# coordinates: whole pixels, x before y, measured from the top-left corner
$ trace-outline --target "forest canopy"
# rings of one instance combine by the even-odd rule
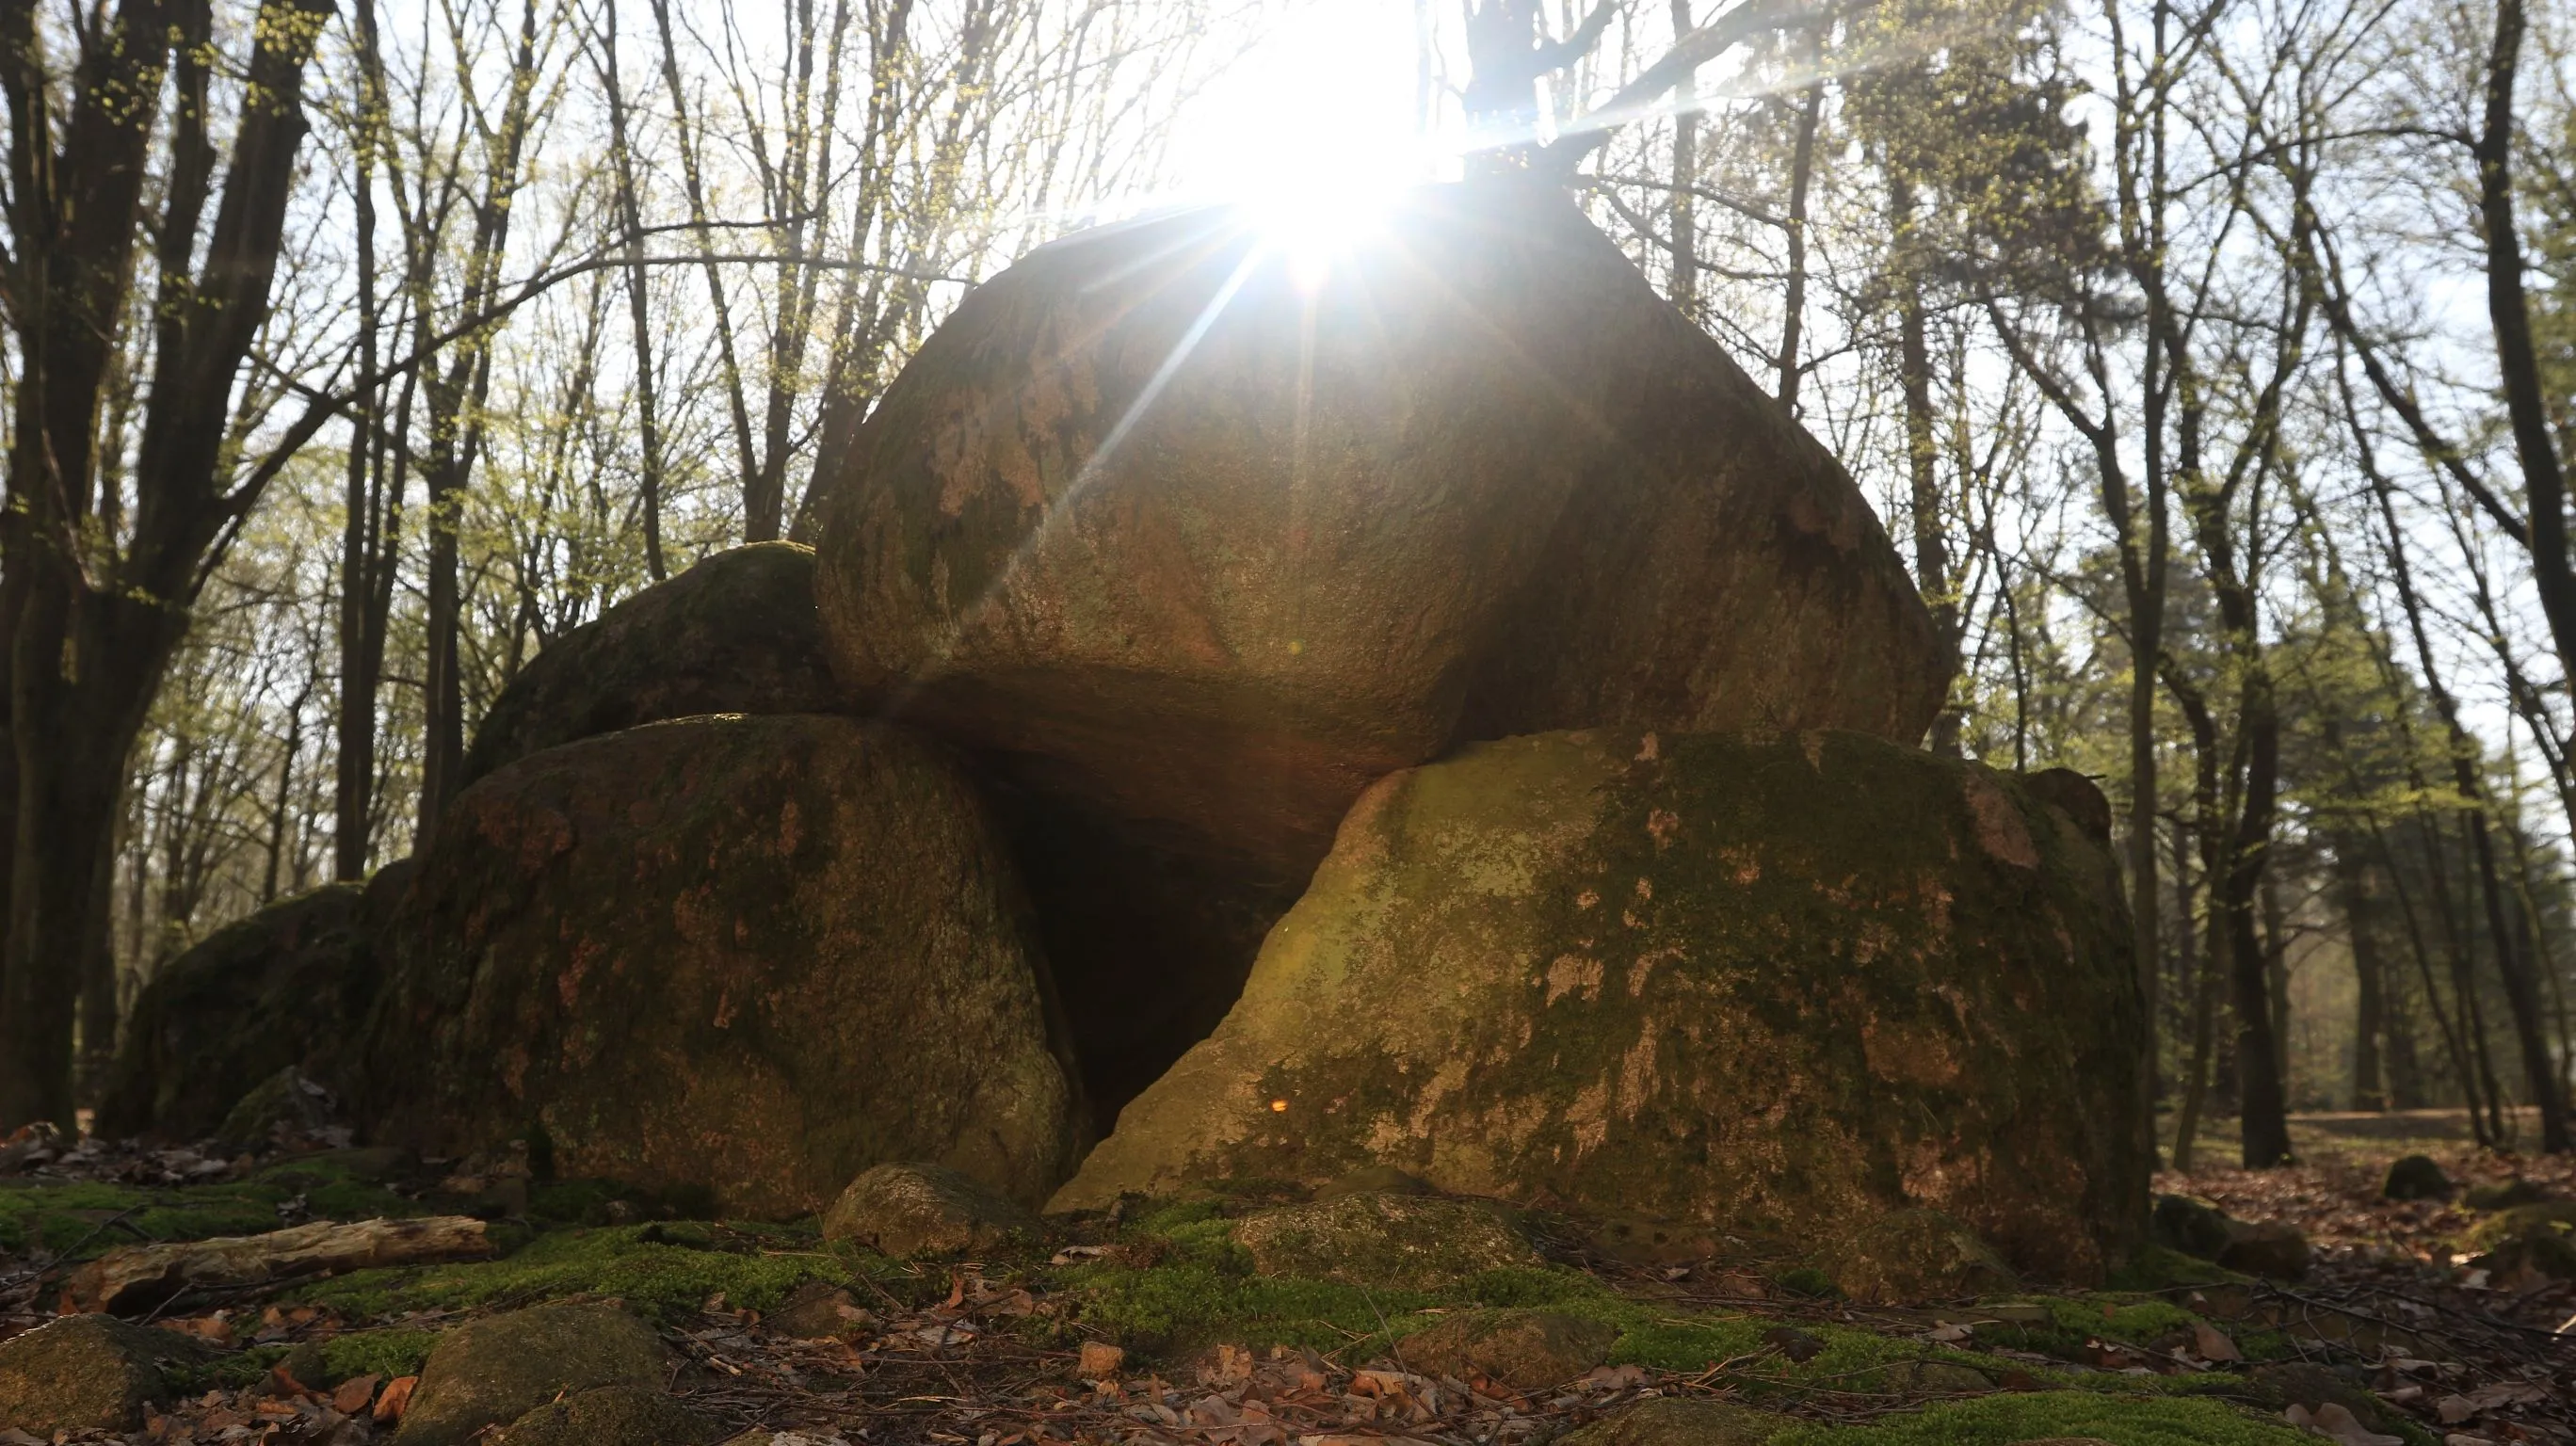
[[[124,1010],[174,955],[264,903],[404,857],[458,787],[468,738],[505,683],[554,640],[718,549],[799,535],[809,481],[963,296],[1031,248],[1084,226],[1200,201],[1256,201],[1329,259],[1335,238],[1300,206],[1365,224],[1352,192],[1503,168],[1562,184],[1653,284],[1862,480],[1961,666],[1926,746],[2006,769],[2075,768],[2110,795],[2176,1164],[2210,1115],[2242,1114],[2248,1165],[2287,1154],[2286,1110],[2467,1106],[2481,1141],[2569,1147],[2576,614],[2563,467],[2576,441],[2576,101],[2567,14],[2513,0],[1411,0],[641,0],[0,0],[0,71],[13,127],[0,284],[10,446],[0,545],[7,944],[0,958],[0,1129],[93,1103]]]

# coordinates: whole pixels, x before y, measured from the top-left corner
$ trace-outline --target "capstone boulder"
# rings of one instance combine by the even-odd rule
[[[367,1112],[385,1138],[453,1157],[527,1140],[537,1167],[686,1197],[704,1191],[728,1214],[789,1216],[821,1210],[861,1170],[897,1158],[946,1164],[1023,1201],[1039,1201],[1067,1170],[1079,1140],[1079,1101],[1059,1055],[1041,965],[1010,866],[974,790],[941,749],[898,728],[832,716],[704,717],[646,726],[535,753],[475,783],[450,805],[391,938],[396,964],[369,1027]]]
[[[1317,280],[1225,208],[1094,229],[1043,247],[975,290],[925,344],[844,450],[817,463],[818,600],[834,671],[857,695],[991,754],[1022,783],[1293,891],[1323,855],[1348,804],[1375,779],[1468,740],[1606,723],[1693,730],[1844,727],[1913,742],[1939,708],[1951,663],[1890,542],[1850,477],[1555,188],[1501,179],[1418,190]]]
[[[1053,1207],[1084,1208],[1224,1177],[1328,1181],[1365,1165],[1394,1165],[1447,1190],[1617,1216],[1654,1215],[1817,1248],[1901,1209],[1943,1210],[2022,1271],[2093,1280],[2144,1235],[2148,1165],[2137,1093],[2144,1033],[2115,865],[2077,822],[1999,773],[1846,732],[1759,739],[1601,729],[1488,742],[1380,782],[1355,807],[1306,895],[1270,935],[1242,997],[1216,1032],[1131,1105]]]

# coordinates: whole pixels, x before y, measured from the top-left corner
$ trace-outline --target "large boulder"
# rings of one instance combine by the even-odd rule
[[[166,1368],[201,1368],[206,1354],[200,1343],[175,1333],[127,1323],[104,1315],[65,1316],[0,1343],[0,1430],[46,1434],[81,1430],[130,1431],[143,1427],[146,1403],[165,1400],[173,1393]]]
[[[348,1042],[373,1001],[381,973],[376,941],[410,868],[407,863],[387,866],[376,882],[332,884],[279,901],[213,933],[166,964],[138,996],[125,1029],[96,1125],[105,1136],[152,1134],[190,1140],[211,1136],[245,1095],[282,1072],[296,1070],[336,1090],[352,1065]]]
[[[659,1393],[668,1374],[667,1352],[654,1329],[612,1302],[562,1301],[480,1318],[448,1331],[431,1352],[393,1439],[396,1446],[465,1446],[490,1427],[507,1424],[571,1393],[612,1386]]]
[[[1416,191],[1317,284],[1228,209],[1089,230],[1040,249],[973,292],[908,365],[845,451],[818,464],[818,597],[833,668],[854,692],[997,755],[1015,777],[1191,855],[1232,860],[1260,880],[1295,890],[1330,846],[1336,822],[1370,781],[1472,739],[1609,723],[1694,730],[1843,727],[1914,741],[1937,711],[1951,663],[1895,552],[1852,480],[1554,188],[1503,179]]]
[[[1381,781],[1356,806],[1307,894],[1271,934],[1241,999],[1213,1036],[1134,1102],[1053,1204],[1078,1209],[1219,1176],[1328,1180],[1367,1164],[1396,1165],[1445,1189],[1624,1217],[1657,1216],[1818,1247],[1902,1208],[1943,1210],[2026,1271],[2088,1280],[2143,1233],[2149,1165],[2135,1121],[2143,1027],[2114,862],[2072,819],[1999,773],[1849,733],[1812,733],[1764,740],[1604,729],[1501,740]]]
[[[676,577],[633,595],[549,645],[515,675],[486,712],[466,756],[461,779],[469,782],[541,749],[654,721],[717,713],[768,714],[834,712],[842,699],[825,661],[814,597],[814,553],[801,545],[774,541],[712,554]]]
[[[708,1191],[727,1213],[782,1217],[820,1210],[860,1171],[889,1159],[943,1163],[1023,1201],[1039,1201],[1067,1170],[1080,1139],[1079,1100],[1059,1057],[1045,982],[1009,863],[973,790],[941,750],[896,727],[814,715],[704,717],[651,725],[536,753],[477,782],[452,803],[391,938],[396,963],[369,1027],[369,1112],[389,1138],[453,1156],[526,1137],[560,1174],[615,1179],[656,1191]]]

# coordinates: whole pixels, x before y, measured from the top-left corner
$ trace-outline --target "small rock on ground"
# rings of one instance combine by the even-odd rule
[[[993,1249],[1017,1234],[1035,1234],[1041,1227],[1035,1216],[1016,1202],[955,1169],[923,1163],[887,1163],[869,1169],[852,1181],[822,1218],[824,1239],[864,1244],[892,1257]]]
[[[1680,1398],[1661,1398],[1644,1401],[1626,1411],[1561,1438],[1561,1446],[1759,1446],[1776,1435],[1802,1423],[1792,1418],[1727,1403]]]
[[[610,1385],[576,1393],[538,1407],[519,1417],[498,1439],[503,1446],[706,1446],[727,1434],[725,1428],[658,1389],[629,1385]]]
[[[877,1323],[874,1314],[857,1306],[849,1291],[817,1280],[799,1287],[762,1319],[764,1327],[774,1334],[808,1340],[849,1338],[873,1329]]]
[[[2457,1188],[2438,1163],[2427,1155],[2413,1154],[2397,1159],[2389,1168],[2382,1187],[2382,1197],[2392,1200],[2449,1200]]]
[[[1560,1312],[1515,1309],[1481,1311],[1452,1315],[1429,1329],[1401,1341],[1397,1354],[1402,1364],[1417,1372],[1466,1380],[1479,1375],[1527,1394],[1559,1385],[1604,1362],[1620,1331],[1608,1323]]]
[[[664,1379],[665,1352],[654,1330],[618,1306],[597,1302],[559,1302],[488,1317],[454,1328],[432,1350],[395,1439],[397,1446],[462,1446],[485,1427],[508,1423],[565,1393],[616,1384],[658,1391]]]
[[[0,1343],[0,1428],[42,1433],[85,1428],[125,1431],[141,1427],[144,1403],[167,1398],[164,1365],[192,1361],[202,1352],[187,1337],[94,1314],[64,1317]]]
[[[1433,1290],[1499,1268],[1540,1266],[1543,1262],[1537,1251],[1500,1208],[1473,1201],[1366,1191],[1332,1200],[1288,1206],[1245,1217],[1235,1225],[1235,1239],[1250,1252],[1259,1274],[1293,1276],[1405,1290]]]

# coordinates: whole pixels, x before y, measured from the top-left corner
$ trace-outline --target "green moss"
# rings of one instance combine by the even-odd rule
[[[667,1322],[684,1318],[720,1291],[731,1307],[767,1310],[801,1284],[818,1280],[845,1286],[861,1283],[868,1265],[828,1249],[813,1235],[785,1227],[660,1225],[548,1232],[500,1259],[475,1263],[363,1271],[304,1287],[290,1297],[360,1317],[382,1317],[409,1311],[523,1304],[575,1295],[617,1296],[647,1315]]]
[[[2542,1202],[2509,1207],[2478,1222],[2465,1238],[2465,1245],[2472,1253],[2491,1251],[2510,1241],[2565,1234],[2576,1227],[2576,1202]]]
[[[2137,1246],[2123,1262],[2110,1272],[2107,1284],[2111,1289],[2125,1291],[2151,1291],[2177,1287],[2237,1283],[2249,1278],[2160,1244],[2147,1243]]]
[[[1430,1324],[1434,1318],[1419,1312],[1440,1302],[1431,1295],[1251,1274],[1247,1260],[1239,1271],[1205,1258],[1178,1258],[1140,1271],[1105,1265],[1080,1267],[1068,1272],[1064,1284],[1079,1296],[1082,1321],[1131,1346],[1159,1354],[1182,1353],[1220,1340],[1258,1347],[1280,1345],[1305,1346],[1357,1363],[1383,1353],[1394,1340]]]
[[[2092,1437],[2124,1446],[2299,1446],[2311,1438],[2283,1423],[2266,1420],[2214,1399],[2168,1396],[2128,1396],[2085,1390],[2001,1394],[1942,1404],[1861,1427],[1803,1426],[1773,1438],[1772,1446],[2006,1446],[2010,1443],[2056,1437]]]

